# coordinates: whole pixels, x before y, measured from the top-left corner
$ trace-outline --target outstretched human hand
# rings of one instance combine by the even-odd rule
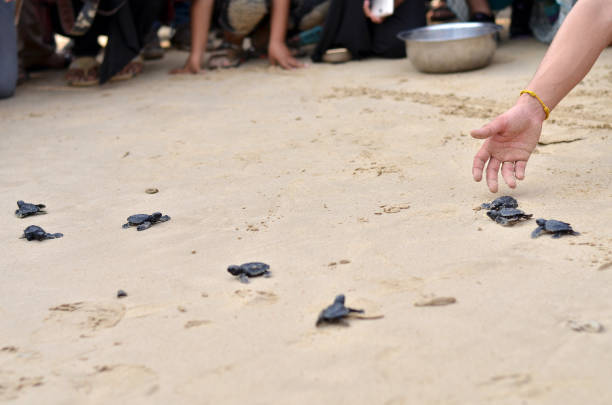
[[[541,106],[526,98],[521,98],[515,106],[486,125],[479,129],[471,131],[472,137],[479,139],[486,139],[474,158],[472,172],[475,181],[481,181],[486,163],[486,180],[490,191],[494,193],[498,191],[498,172],[501,165],[501,173],[504,180],[510,188],[516,188],[516,179],[523,180],[528,159],[535,148],[541,135],[542,126],[545,116]]]
[[[303,67],[304,65],[292,56],[289,50],[286,45],[281,42],[273,42],[271,41],[268,48],[268,57],[269,61],[272,66],[279,65],[283,68],[289,70]]]

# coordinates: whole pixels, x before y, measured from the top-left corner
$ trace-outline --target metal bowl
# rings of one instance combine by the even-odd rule
[[[406,42],[407,54],[412,63],[419,71],[431,73],[445,73],[466,71],[481,68],[491,63],[496,47],[495,35],[502,27],[492,23],[467,22],[469,23],[450,23],[424,27],[401,32],[398,34],[398,38]]]

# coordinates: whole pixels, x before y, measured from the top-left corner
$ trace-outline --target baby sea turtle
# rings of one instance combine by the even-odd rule
[[[35,225],[31,225],[26,228],[21,238],[25,238],[29,241],[36,240],[41,241],[47,239],[52,239],[64,237],[62,233],[56,233],[52,234],[45,231],[40,227]]]
[[[579,233],[573,230],[570,224],[563,222],[555,220],[546,220],[541,218],[536,220],[538,227],[532,232],[531,237],[536,238],[543,233],[551,233],[553,238],[559,238],[564,235],[579,235]]]
[[[525,212],[519,209],[513,208],[499,208],[501,209],[487,211],[487,215],[493,220],[498,223],[505,226],[512,225],[518,222],[532,218],[532,214],[525,214]]]
[[[496,210],[502,208],[518,208],[518,203],[516,199],[510,196],[503,196],[496,199],[489,203],[484,203],[480,206],[485,209]]]
[[[249,277],[255,277],[260,276],[269,277],[272,275],[269,271],[270,266],[268,264],[260,262],[248,262],[250,263],[245,263],[239,266],[237,265],[230,265],[227,269],[228,272],[235,276],[237,276],[242,283],[249,283]]]
[[[358,309],[349,308],[345,306],[345,296],[342,294],[336,297],[333,303],[322,311],[319,316],[316,323],[317,326],[324,322],[331,323],[336,323],[346,317],[351,313],[364,313],[364,310]]]
[[[17,203],[19,208],[15,211],[15,215],[19,217],[19,218],[23,218],[28,216],[40,214],[46,214],[46,211],[44,211],[45,205],[43,204],[35,204],[27,203],[21,200],[20,199]]]
[[[150,228],[153,224],[161,222],[165,222],[171,219],[168,215],[163,215],[159,212],[156,212],[150,215],[146,214],[138,214],[130,216],[127,219],[128,222],[122,226],[125,229],[131,226],[136,226],[138,231],[142,231]]]

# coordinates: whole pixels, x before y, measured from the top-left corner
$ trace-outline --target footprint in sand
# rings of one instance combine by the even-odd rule
[[[24,376],[18,377],[6,372],[0,372],[0,402],[8,401],[17,399],[22,393],[32,388],[40,386],[44,384],[44,380],[42,376]]]
[[[378,207],[382,209],[382,212],[379,211],[374,213],[377,215],[382,215],[382,213],[390,214],[397,213],[410,208],[410,205],[407,203],[400,203],[402,204],[386,205],[381,205]]]
[[[113,327],[119,323],[125,314],[125,308],[123,304],[115,302],[76,302],[49,308],[50,314],[45,320],[45,325],[33,334],[40,340],[68,339],[78,337],[89,337],[99,330]]]
[[[212,323],[208,320],[191,320],[187,322],[186,322],[184,326],[185,329],[188,329],[205,325]]]
[[[129,398],[132,398],[152,395],[159,390],[157,373],[145,366],[141,365],[117,364],[109,365],[97,366],[92,373],[79,377],[74,378],[72,382],[75,389],[80,393],[85,395],[89,398],[94,399],[96,403],[115,402],[118,400],[123,403],[127,403]]]
[[[244,299],[246,304],[263,303],[274,303],[278,301],[278,297],[275,293],[268,291],[257,290],[245,289],[234,290],[235,295]]]

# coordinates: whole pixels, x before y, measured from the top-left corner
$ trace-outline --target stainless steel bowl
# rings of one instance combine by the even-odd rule
[[[429,26],[400,32],[397,37],[406,42],[408,58],[419,71],[431,73],[444,73],[465,71],[486,67],[492,60],[496,47],[495,35],[502,27],[491,23],[467,23],[452,23]]]

